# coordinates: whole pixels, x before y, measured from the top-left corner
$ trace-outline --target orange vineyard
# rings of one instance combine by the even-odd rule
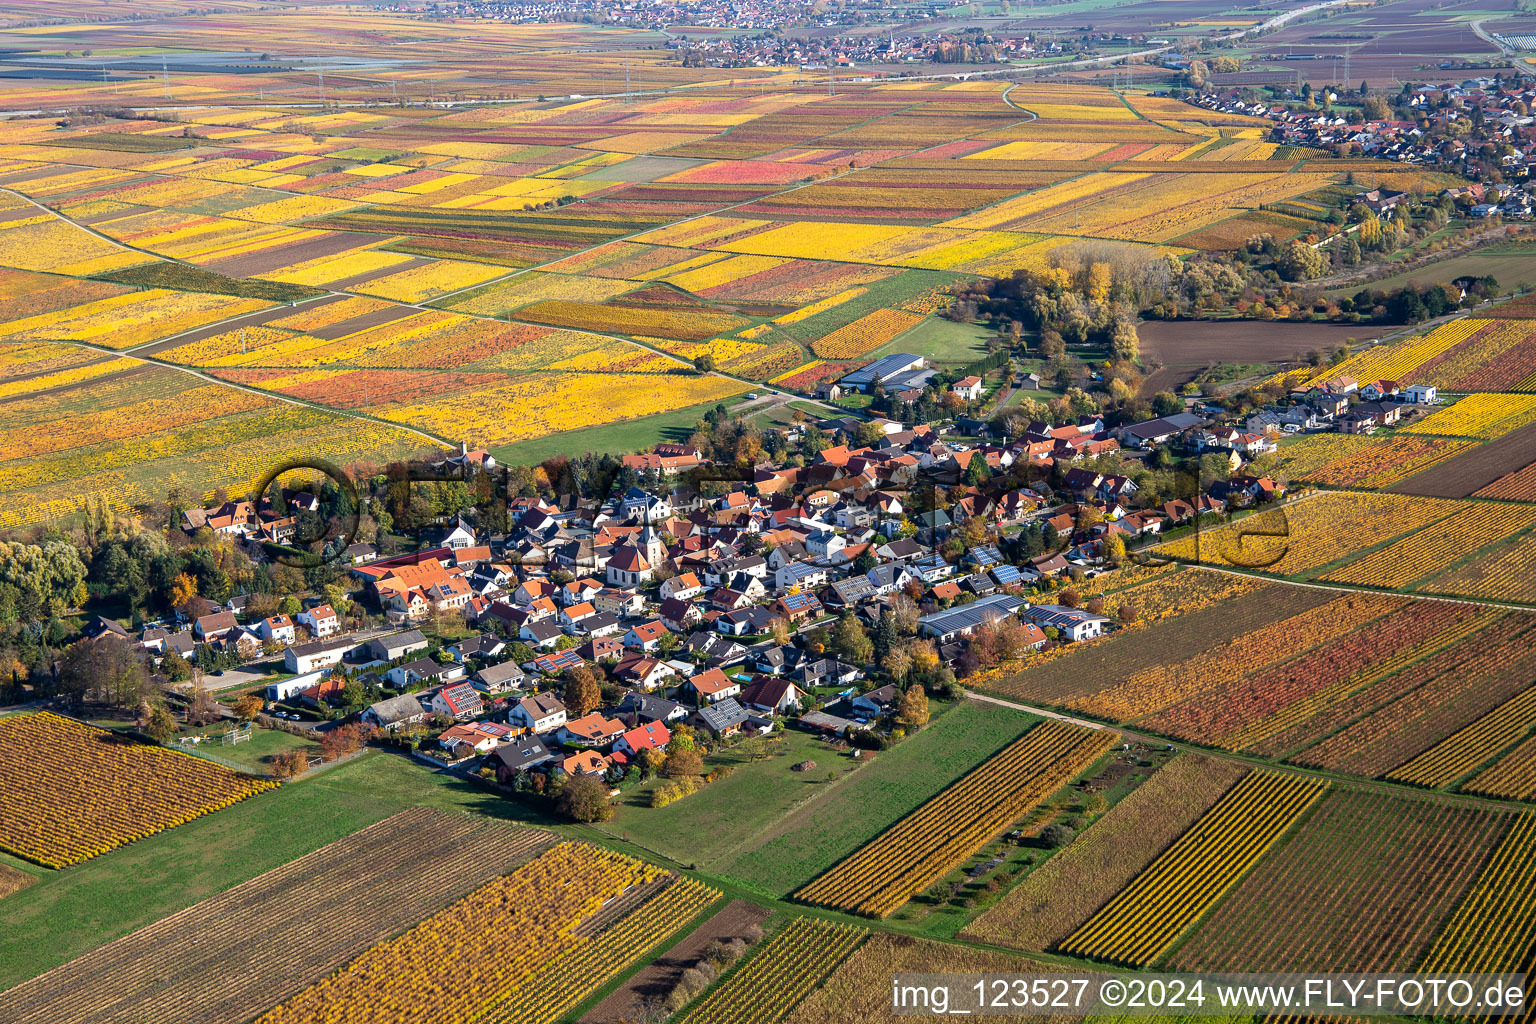
[[[149,745],[48,712],[0,720],[0,776],[6,780],[4,799],[0,801],[0,848],[48,867],[62,868],[234,803],[276,785],[186,754]]]

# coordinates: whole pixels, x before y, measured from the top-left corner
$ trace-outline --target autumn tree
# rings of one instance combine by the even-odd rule
[[[895,720],[908,730],[916,730],[929,721],[929,710],[927,697],[922,686],[914,684],[905,691],[900,701]]]
[[[832,644],[839,658],[853,664],[860,665],[869,664],[873,658],[873,644],[856,618],[850,614],[842,617],[833,629]]]
[[[912,660],[912,671],[925,675],[937,671],[940,665],[940,660],[931,641],[924,640],[909,645],[908,650]]]
[[[667,756],[664,751],[652,748],[645,748],[638,753],[637,761],[644,777],[654,776],[661,773],[667,762]]]
[[[614,811],[605,785],[597,779],[586,775],[577,775],[567,780],[556,801],[556,807],[559,813],[574,821],[586,823],[611,820]]]
[[[181,572],[175,578],[172,585],[171,602],[172,606],[179,609],[184,607],[191,597],[195,596],[197,592],[197,579],[187,572]]]
[[[277,779],[291,779],[303,773],[308,765],[308,759],[303,750],[295,748],[269,756],[267,760],[271,774]]]
[[[141,731],[155,741],[162,744],[169,743],[178,733],[178,726],[173,714],[161,704],[156,704],[150,710]]]
[[[704,774],[704,767],[702,758],[696,748],[690,748],[668,753],[665,763],[664,772],[668,778],[677,778],[687,776],[698,776]]]
[[[599,705],[601,697],[600,689],[592,670],[587,665],[581,665],[569,671],[566,675],[563,691],[563,701],[571,718],[579,718],[589,713]]]
[[[264,698],[256,694],[249,694],[241,697],[233,703],[232,707],[238,719],[243,722],[249,722],[255,719],[265,706]]]

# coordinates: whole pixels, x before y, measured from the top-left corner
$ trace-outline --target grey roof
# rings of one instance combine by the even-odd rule
[[[450,650],[455,650],[464,655],[472,655],[483,652],[491,652],[505,645],[502,640],[494,636],[486,634],[478,634],[453,644]]]
[[[414,674],[419,678],[429,678],[441,675],[445,671],[444,667],[433,659],[423,657],[398,666],[398,670],[404,674]]]
[[[414,717],[424,717],[425,712],[418,698],[411,694],[404,694],[372,704],[367,710],[382,724],[389,725],[406,721]]]
[[[523,679],[525,675],[521,667],[514,662],[509,662],[484,667],[477,674],[477,678],[488,685],[494,685]]]
[[[551,621],[546,620],[535,622],[525,623],[522,628],[537,642],[548,640],[563,635],[562,630]]]
[[[1203,418],[1191,413],[1177,413],[1169,416],[1157,418],[1130,425],[1124,428],[1125,432],[1140,438],[1150,438],[1177,432],[1197,426],[1204,422]]]
[[[877,360],[842,377],[839,382],[845,386],[864,387],[878,376],[883,384],[887,384],[894,375],[905,372],[912,363],[919,361],[922,357],[911,353],[896,353]]]
[[[715,703],[704,706],[695,713],[712,731],[719,731],[744,722],[749,716],[734,697],[729,697]]]
[[[368,642],[370,649],[381,652],[386,654],[391,651],[403,651],[408,648],[426,645],[426,637],[418,630],[412,629],[388,636],[376,638]]]
[[[541,741],[534,737],[524,735],[498,746],[491,755],[510,770],[522,770],[552,760],[553,756]]]
[[[900,563],[890,563],[875,566],[866,573],[866,580],[874,586],[883,587],[895,585],[901,574],[906,573],[906,567]]]
[[[1014,612],[1024,604],[1024,600],[1009,594],[998,594],[975,602],[925,616],[920,619],[921,625],[938,634],[946,634],[958,630],[982,625],[990,619],[1003,617]]]
[[[617,709],[621,712],[634,712],[640,721],[663,721],[676,712],[682,705],[662,697],[637,691],[629,691]]]
[[[343,638],[324,640],[318,640],[292,646],[288,650],[296,657],[303,657],[356,646],[356,640]]]

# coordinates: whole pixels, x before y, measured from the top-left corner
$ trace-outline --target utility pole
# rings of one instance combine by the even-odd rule
[[[835,90],[834,85],[835,81],[833,60],[829,55],[827,64],[828,70],[828,97],[834,96]]]
[[[631,100],[631,86],[629,62],[627,58],[624,63],[625,79],[625,99],[624,101],[627,105]]]
[[[162,70],[165,98],[171,100],[171,91],[168,74],[168,68],[166,59],[163,55],[162,60]]]
[[[317,79],[319,87],[320,101],[321,108],[324,108],[326,102],[325,95],[323,77],[323,72],[317,70]]]

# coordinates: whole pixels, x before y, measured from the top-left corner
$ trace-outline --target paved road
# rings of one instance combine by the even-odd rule
[[[1494,46],[1503,54],[1507,56],[1513,55],[1516,51],[1491,34],[1484,30],[1482,26],[1484,19],[1476,19],[1470,23],[1470,28],[1482,40]]]

